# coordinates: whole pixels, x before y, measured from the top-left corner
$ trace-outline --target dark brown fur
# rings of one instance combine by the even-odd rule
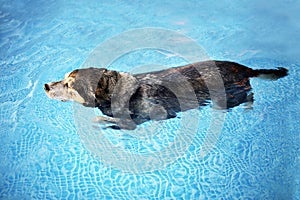
[[[287,75],[287,70],[283,68],[254,70],[243,65],[237,63],[225,61],[204,61],[180,67],[147,73],[133,75],[105,69],[101,68],[92,68],[75,70],[69,76],[73,77],[75,81],[72,87],[85,101],[83,105],[91,107],[97,107],[101,110],[103,114],[113,118],[101,118],[101,120],[110,123],[115,123],[110,128],[115,128],[134,129],[137,125],[150,120],[161,120],[176,117],[177,112],[184,111],[208,104],[212,101],[218,107],[222,109],[228,109],[249,101],[253,101],[253,95],[248,92],[252,89],[248,78],[262,76],[265,78],[276,80]],[[219,78],[223,85],[217,84]]]

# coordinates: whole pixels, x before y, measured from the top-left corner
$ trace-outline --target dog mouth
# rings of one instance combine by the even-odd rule
[[[66,102],[69,101],[65,98],[61,97],[60,96],[55,93],[57,92],[52,91],[49,85],[48,84],[44,84],[44,89],[47,96],[52,99],[58,100],[62,102]]]
[[[44,84],[44,90],[48,98],[56,100],[63,102],[75,101],[76,102],[83,104],[85,101],[76,90],[71,87],[70,86],[69,84],[62,81],[57,81],[59,82],[52,82]]]
[[[46,94],[49,98],[57,100],[63,102],[67,102],[68,100],[68,99],[58,96],[54,93],[46,92]]]

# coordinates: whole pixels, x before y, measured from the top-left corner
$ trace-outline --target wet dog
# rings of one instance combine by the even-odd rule
[[[276,80],[287,75],[288,70],[284,68],[270,69],[261,69],[255,70],[237,63],[226,61],[205,61],[179,67],[147,73],[136,74],[132,74],[110,70],[103,68],[95,68],[77,69],[65,75],[65,77],[62,81],[48,83],[44,85],[45,92],[50,98],[62,101],[74,101],[86,106],[99,108],[105,116],[99,116],[96,120],[100,123],[105,123],[110,124],[109,127],[115,129],[135,129],[137,125],[150,120],[162,120],[176,117],[176,113],[206,105],[212,102],[215,107],[221,109],[227,109],[232,108],[246,102],[253,102],[253,94],[250,92],[251,88],[249,78],[255,77],[259,77],[267,79]]]

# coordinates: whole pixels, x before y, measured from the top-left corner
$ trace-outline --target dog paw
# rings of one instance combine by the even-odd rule
[[[115,118],[108,117],[104,116],[96,116],[93,120],[94,123],[103,124],[109,124],[113,123],[114,124],[118,123],[118,120]]]

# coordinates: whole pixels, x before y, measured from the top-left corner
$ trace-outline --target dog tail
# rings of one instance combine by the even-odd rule
[[[288,70],[286,68],[280,67],[276,69],[263,69],[253,70],[251,74],[251,77],[257,77],[270,80],[276,80],[280,78],[284,77],[288,75]]]

